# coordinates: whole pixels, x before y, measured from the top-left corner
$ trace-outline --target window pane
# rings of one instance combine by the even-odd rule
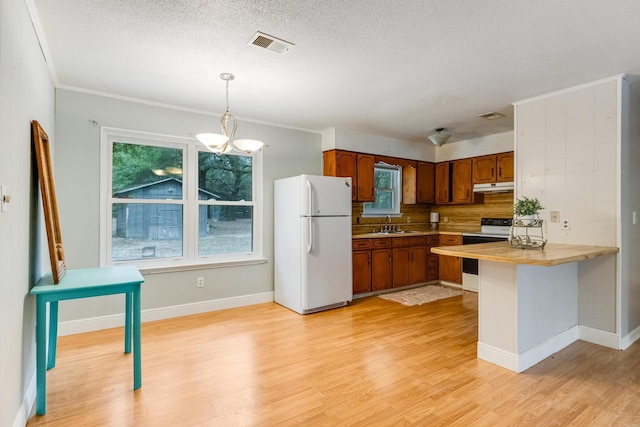
[[[393,173],[396,172],[391,170],[385,169],[375,169],[375,187],[380,188],[391,189],[392,187]]]
[[[198,157],[198,170],[199,200],[242,201],[252,201],[252,156],[231,155],[227,154],[220,155],[209,152],[199,152]]]
[[[114,203],[112,210],[112,261],[177,257],[181,257],[183,253],[183,206],[178,204],[138,204]]]
[[[198,226],[199,244],[199,255],[206,255],[232,253],[249,253],[253,251],[253,208],[249,206],[200,205],[199,210],[199,222]]]
[[[127,143],[113,142],[112,173],[112,196],[120,198],[159,199],[182,199],[182,162],[183,154],[182,149],[151,146]]]

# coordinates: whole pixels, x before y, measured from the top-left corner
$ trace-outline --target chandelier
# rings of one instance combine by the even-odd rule
[[[229,82],[235,78],[233,74],[227,73],[221,73],[220,78],[226,82],[226,110],[220,121],[222,134],[212,133],[201,133],[196,135],[196,138],[211,151],[218,154],[227,153],[233,150],[248,153],[258,150],[263,147],[263,142],[252,139],[242,139],[234,140],[235,133],[237,128],[237,121],[234,116],[229,113]]]

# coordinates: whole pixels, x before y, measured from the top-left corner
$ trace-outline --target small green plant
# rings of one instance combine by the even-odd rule
[[[520,198],[516,199],[516,203],[514,205],[514,214],[518,216],[536,215],[540,210],[544,209],[537,198],[522,197],[520,200]]]

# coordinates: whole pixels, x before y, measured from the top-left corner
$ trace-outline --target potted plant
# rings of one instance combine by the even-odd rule
[[[538,212],[543,209],[543,207],[537,198],[522,197],[517,199],[514,205],[514,214],[523,224],[528,225],[534,225],[538,221],[542,221],[538,219]]]

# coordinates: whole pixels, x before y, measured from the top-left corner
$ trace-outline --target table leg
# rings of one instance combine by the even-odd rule
[[[57,341],[58,317],[58,301],[50,301],[49,308],[50,313],[49,320],[49,326],[48,359],[47,370],[54,368],[56,363]]]
[[[46,412],[46,302],[43,296],[38,296],[36,300],[36,388],[36,413],[43,416]]]
[[[125,297],[126,295],[125,314],[125,338],[124,353],[131,353],[132,330],[132,314],[133,310],[132,305],[132,292],[126,292]]]
[[[141,385],[141,308],[141,299],[140,284],[138,284],[134,287],[133,298],[133,333],[134,373],[134,390],[140,389]]]

